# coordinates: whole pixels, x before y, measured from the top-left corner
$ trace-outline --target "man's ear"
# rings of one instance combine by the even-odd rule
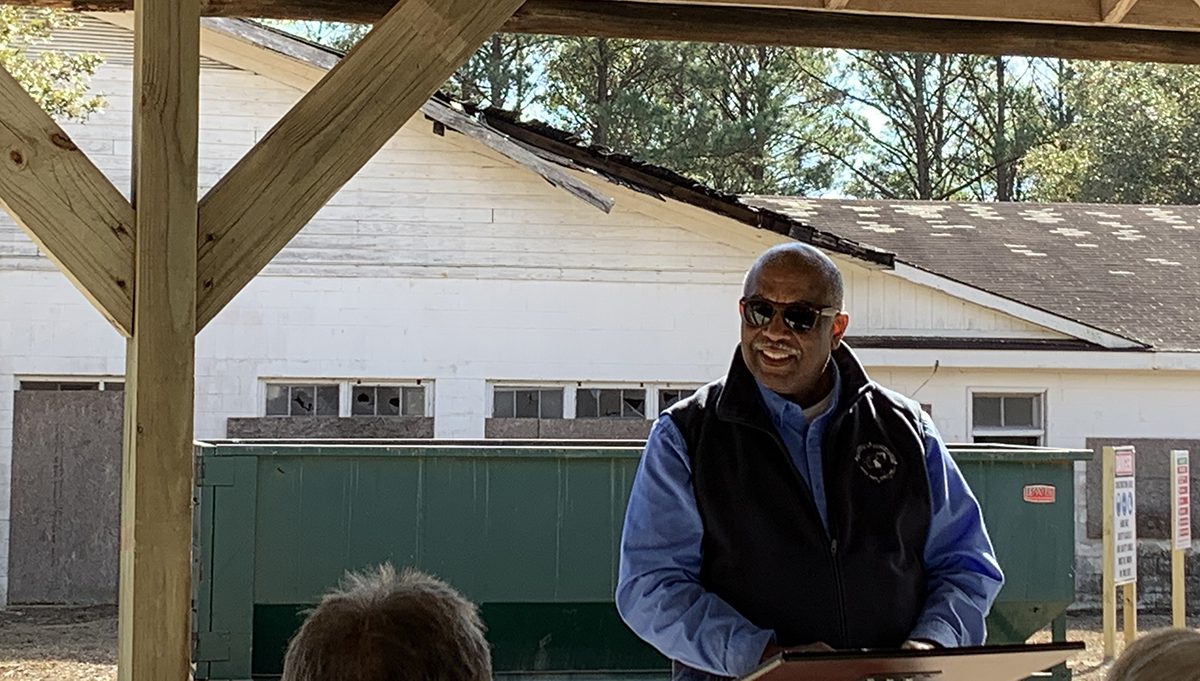
[[[831,333],[831,349],[836,349],[840,344],[844,335],[848,329],[849,321],[849,314],[843,311],[838,313],[833,319]]]

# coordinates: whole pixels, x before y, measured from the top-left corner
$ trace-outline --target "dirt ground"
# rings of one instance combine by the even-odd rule
[[[82,608],[17,608],[0,611],[0,681],[108,681],[116,679],[116,610],[110,606]],[[1069,619],[1068,639],[1085,641],[1088,649],[1071,663],[1076,681],[1102,681],[1108,666],[1103,661],[1101,622],[1097,614],[1078,614]],[[1169,625],[1168,617],[1141,615],[1139,629],[1144,631]],[[1036,636],[1033,641],[1049,641],[1048,632]],[[1188,622],[1194,628],[1200,627],[1200,618]]]
[[[111,606],[68,608],[46,607],[0,610],[0,681],[108,681],[116,678],[116,608]]]

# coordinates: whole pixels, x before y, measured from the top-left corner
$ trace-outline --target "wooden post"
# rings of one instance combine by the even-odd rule
[[[1103,547],[1102,570],[1102,610],[1104,659],[1109,660],[1115,657],[1116,648],[1115,639],[1116,623],[1115,619],[1116,595],[1114,576],[1114,559],[1113,517],[1114,493],[1113,487],[1115,454],[1113,447],[1102,447],[1102,543]]]
[[[1186,592],[1185,563],[1186,551],[1191,545],[1190,474],[1190,452],[1186,450],[1171,450],[1172,540],[1172,622],[1174,627],[1186,627]]]
[[[1134,642],[1137,637],[1137,584],[1135,582],[1122,585],[1123,601],[1122,606],[1123,610],[1124,628],[1124,645],[1127,646]]]
[[[122,499],[118,678],[122,681],[185,681],[190,677],[191,507],[193,476],[193,440],[198,108],[199,70],[199,0],[137,0],[135,7],[135,56],[133,134],[133,191],[136,226],[133,333],[127,347],[126,414]]]
[[[1186,588],[1184,564],[1185,552],[1180,549],[1172,549],[1172,626],[1179,628],[1186,627]]]

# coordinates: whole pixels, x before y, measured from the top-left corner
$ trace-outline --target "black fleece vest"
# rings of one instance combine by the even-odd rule
[[[757,626],[776,631],[778,645],[789,646],[822,641],[836,648],[896,647],[906,640],[927,598],[923,555],[931,514],[920,413],[913,403],[869,380],[854,354],[843,344],[832,354],[841,376],[840,393],[824,434],[822,452],[829,532],[823,527],[810,490],[793,464],[739,350],[726,377],[707,386],[667,411],[684,436],[691,462],[695,495],[703,523],[701,583]]]

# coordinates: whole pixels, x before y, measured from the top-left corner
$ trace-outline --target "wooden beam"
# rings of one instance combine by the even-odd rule
[[[838,10],[845,9],[849,3],[850,0],[824,0],[824,5],[826,9],[833,10]]]
[[[606,2],[602,0],[530,0],[505,26],[505,30],[524,33],[671,40],[685,40],[810,47],[834,47],[888,51],[944,52],[1200,64],[1200,32],[1150,30],[1125,27],[1079,26],[902,17],[845,12],[813,12],[785,9],[661,4],[653,2]]]
[[[931,19],[963,19],[979,21],[1010,21],[1084,25],[1099,24],[1101,15],[1095,0],[912,0],[854,0],[853,11],[884,17],[904,16]],[[202,14],[210,16],[301,19],[374,23],[392,7],[392,0],[201,0]],[[1143,2],[1125,23],[1153,29],[1200,30],[1200,13],[1184,0]],[[668,0],[680,8],[712,6],[771,8],[781,10],[822,11],[845,0]],[[9,4],[67,8],[79,11],[127,11],[132,5],[132,0],[6,0]],[[535,11],[545,0],[528,0],[526,8]],[[628,0],[592,0],[615,6]]]
[[[1114,24],[1122,22],[1138,0],[1100,0],[1100,8],[1101,18],[1104,23]]]
[[[284,117],[200,202],[197,325],[201,329],[234,297],[355,173],[383,146],[472,52],[511,15],[522,0],[402,0]]]
[[[132,327],[133,288],[134,216],[131,204],[8,72],[0,66],[0,149],[6,150],[0,170],[0,201],[35,243],[117,329],[128,336]]]
[[[118,678],[122,681],[185,681],[191,677],[191,551],[192,535],[195,284],[197,232],[197,162],[199,78],[199,5],[197,0],[138,0],[135,15],[133,146],[134,201],[137,227],[133,336],[128,343],[121,521]]]

